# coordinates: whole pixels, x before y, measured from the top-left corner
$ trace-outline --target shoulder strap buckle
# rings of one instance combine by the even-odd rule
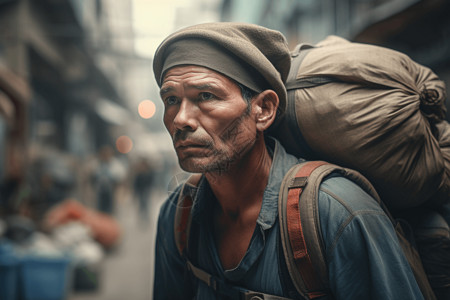
[[[308,177],[294,177],[296,178],[292,178],[289,185],[288,184],[288,189],[297,188],[303,188],[307,185],[308,179]]]

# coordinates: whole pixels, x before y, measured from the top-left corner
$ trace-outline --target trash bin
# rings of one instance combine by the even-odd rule
[[[21,259],[20,276],[20,283],[21,299],[26,300],[61,300],[66,298],[70,289],[69,285],[71,273],[70,259],[65,257],[27,256]]]

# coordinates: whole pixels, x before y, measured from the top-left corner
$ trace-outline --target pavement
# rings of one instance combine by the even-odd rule
[[[149,219],[147,225],[138,219],[138,209],[130,194],[125,193],[122,197],[118,197],[122,201],[118,201],[116,217],[121,227],[123,233],[121,241],[115,249],[106,254],[101,267],[100,276],[100,283],[98,291],[74,291],[69,294],[66,300],[143,300],[152,299],[155,232],[159,208],[165,198],[164,193],[154,192],[151,196],[149,211]]]

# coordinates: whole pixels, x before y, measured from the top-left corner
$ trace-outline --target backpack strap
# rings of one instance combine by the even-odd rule
[[[306,142],[298,126],[296,110],[296,90],[291,88],[296,82],[297,75],[300,67],[306,55],[310,52],[309,50],[314,48],[314,46],[306,44],[298,44],[291,54],[291,58],[292,58],[290,71],[287,78],[285,86],[287,90],[287,107],[284,113],[286,114],[286,124],[284,125],[288,127],[280,130],[290,133],[292,132],[291,136],[292,140],[295,136],[297,142],[293,144],[297,147],[295,152],[300,153],[304,152],[308,154],[308,159],[313,152],[312,150]]]
[[[268,300],[291,300],[285,297],[268,294],[260,292],[256,292],[251,290],[240,288],[229,283],[222,279],[218,278],[199,268],[195,267],[188,259],[187,263],[187,267],[196,278],[202,281],[206,284],[212,289],[219,295],[225,297],[228,299],[253,300],[253,299]]]
[[[283,127],[279,127],[280,132],[286,132],[283,134],[288,134],[290,139],[295,139],[296,142],[289,145],[295,149],[291,149],[296,153],[302,153],[302,157],[309,159],[314,159],[318,156],[311,148],[306,141],[298,125],[296,104],[297,106],[297,89],[300,89],[313,87],[331,82],[335,82],[336,79],[326,76],[319,75],[307,77],[299,77],[298,75],[301,65],[308,54],[317,47],[309,44],[302,43],[297,45],[295,49],[291,53],[291,67],[285,85],[287,92],[287,106],[285,112],[285,118],[286,122],[281,122]]]
[[[290,71],[287,79],[285,84],[287,91],[317,86],[320,85],[331,82],[337,81],[331,77],[327,76],[318,75],[309,77],[297,78],[300,67],[306,55],[311,51],[308,50],[316,48],[315,46],[306,43],[302,43],[297,45],[291,53],[291,58],[292,58]]]
[[[192,174],[188,179],[183,185],[177,201],[177,206],[175,214],[174,225],[174,233],[175,243],[179,252],[182,257],[185,251],[188,247],[189,236],[191,221],[191,211],[195,194],[196,189],[199,183],[201,178],[201,174]]]
[[[344,168],[321,161],[310,161],[296,165],[289,170],[282,182],[279,195],[279,215],[282,246],[288,271],[297,292],[305,298],[312,299],[331,294],[329,290],[328,271],[320,227],[320,222],[318,214],[318,196],[320,184],[327,175],[338,172],[343,176],[348,178],[356,183],[380,203],[380,198],[369,181],[358,172],[353,170]]]

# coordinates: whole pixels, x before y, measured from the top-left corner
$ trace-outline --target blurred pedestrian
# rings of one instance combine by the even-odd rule
[[[133,185],[134,189],[134,193],[136,198],[138,202],[138,212],[139,218],[142,223],[147,223],[148,221],[149,206],[150,196],[154,179],[154,171],[148,159],[143,158],[139,160],[137,165],[136,172]]]
[[[120,179],[120,177],[117,171],[115,166],[116,162],[113,149],[109,146],[103,146],[100,150],[98,156],[98,165],[94,172],[92,180],[94,185],[97,204],[97,209],[102,212],[112,215],[114,213],[115,207],[114,199],[115,189]]]

